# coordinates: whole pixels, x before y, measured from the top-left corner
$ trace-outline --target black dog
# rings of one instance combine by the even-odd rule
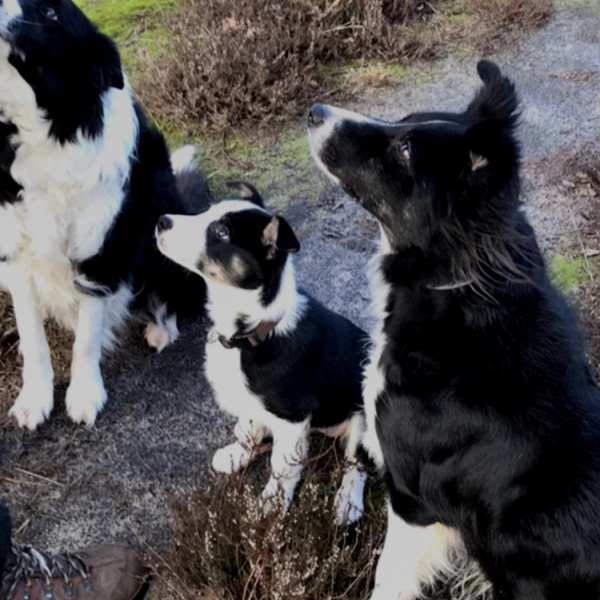
[[[148,324],[145,337],[158,351],[177,338],[177,317],[188,310],[191,297],[202,308],[203,283],[160,255],[155,244],[154,229],[159,216],[166,212],[199,213],[208,206],[207,183],[191,165],[193,148],[185,147],[173,157],[173,166],[163,137],[149,123],[134,98],[121,67],[116,44],[100,33],[71,0],[6,0],[0,3],[0,281],[12,295],[24,360],[23,387],[11,412],[21,426],[34,429],[49,416],[53,406],[53,369],[43,326],[44,317],[52,317],[75,333],[71,381],[66,396],[67,412],[74,421],[92,425],[107,398],[100,370],[101,349],[111,347],[121,323],[134,311],[140,311]]]
[[[374,293],[380,318],[365,382],[366,445],[383,470],[388,486],[390,504],[388,534],[378,568],[373,600],[413,600],[439,573],[452,569],[453,554],[463,551],[481,567],[497,600],[597,600],[600,596],[600,400],[575,316],[550,281],[536,239],[519,203],[519,149],[513,133],[518,119],[515,88],[493,63],[482,61],[477,67],[484,86],[463,113],[416,113],[397,123],[386,123],[322,105],[313,106],[309,119],[310,144],[317,161],[342,187],[381,222],[382,248],[373,265]]]

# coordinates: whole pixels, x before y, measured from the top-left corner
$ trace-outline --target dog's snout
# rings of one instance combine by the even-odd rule
[[[173,226],[173,222],[171,218],[165,215],[164,215],[160,217],[158,221],[157,228],[159,232],[165,231],[171,229]]]
[[[310,127],[317,127],[323,124],[326,120],[328,111],[326,106],[321,104],[314,104],[311,108],[309,112],[308,119],[308,123]]]

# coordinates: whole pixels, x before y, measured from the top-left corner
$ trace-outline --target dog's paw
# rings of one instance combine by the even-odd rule
[[[100,373],[90,373],[88,374],[78,374],[73,377],[67,391],[66,398],[66,404],[67,412],[72,421],[90,426],[94,425],[98,414],[106,402],[107,395]]]
[[[251,456],[244,448],[243,446],[236,442],[229,445],[216,451],[212,460],[212,466],[214,470],[220,473],[229,474],[235,473],[244,467],[250,462]]]
[[[349,472],[344,475],[340,488],[336,495],[334,504],[335,508],[335,522],[339,525],[349,525],[359,520],[364,511],[364,490],[366,482],[366,474],[354,466]]]
[[[33,431],[49,417],[53,407],[53,387],[52,382],[45,384],[37,383],[29,383],[24,385],[15,403],[8,414],[16,419],[19,426],[29,429]]]
[[[172,344],[177,340],[179,334],[175,320],[170,320],[164,325],[159,324],[152,322],[148,323],[145,330],[145,338],[149,346],[159,352],[163,350],[168,346]]]

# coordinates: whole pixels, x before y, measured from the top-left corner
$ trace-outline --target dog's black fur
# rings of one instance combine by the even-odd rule
[[[458,530],[469,550],[491,582],[496,600],[597,600],[600,596],[600,395],[594,380],[576,317],[549,279],[534,233],[521,209],[519,193],[519,150],[514,131],[517,120],[517,99],[513,85],[492,62],[482,61],[477,67],[484,85],[464,113],[415,113],[395,125],[342,120],[318,155],[325,167],[358,202],[379,219],[391,248],[378,267],[388,290],[383,328],[384,348],[378,366],[386,384],[376,403],[376,431],[383,456],[385,476],[393,509],[406,522],[424,526],[438,522]],[[324,108],[317,105],[312,129],[322,125]]]

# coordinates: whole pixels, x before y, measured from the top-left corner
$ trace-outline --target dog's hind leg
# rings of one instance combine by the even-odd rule
[[[343,442],[345,446],[345,471],[342,482],[335,499],[336,522],[340,525],[355,523],[361,516],[364,510],[364,490],[366,482],[366,474],[357,457],[357,453],[365,428],[363,412],[354,415],[350,420],[343,437]]]
[[[261,500],[266,512],[270,512],[282,504],[285,511],[291,503],[295,489],[300,479],[303,468],[303,461],[307,453],[309,421],[294,423],[281,419],[277,419],[271,426],[273,437],[273,447],[271,461],[271,476],[261,496]]]
[[[45,334],[42,313],[40,309],[37,294],[32,281],[26,273],[10,270],[6,282],[11,293],[20,341],[20,350],[23,356],[23,387],[9,414],[16,418],[19,426],[34,430],[49,416],[53,406],[53,374],[50,351]]]
[[[455,569],[452,560],[454,550],[462,546],[459,535],[453,530],[439,524],[424,527],[414,526],[407,523],[396,514],[388,504],[388,525],[384,547],[377,566],[374,591],[370,600],[415,600],[420,597],[423,587],[432,584],[439,576],[450,573]]]
[[[267,429],[263,424],[253,420],[239,419],[235,427],[234,433],[237,441],[227,446],[216,451],[213,457],[212,464],[214,470],[221,473],[230,474],[238,471],[248,465],[253,458],[258,454],[257,450],[260,444],[268,433]]]
[[[67,391],[66,400],[67,411],[71,419],[77,423],[84,423],[89,426],[94,424],[98,413],[104,405],[107,397],[100,369],[102,346],[105,334],[107,311],[107,301],[104,297],[84,296],[80,302],[73,354],[71,376],[71,381]]]

